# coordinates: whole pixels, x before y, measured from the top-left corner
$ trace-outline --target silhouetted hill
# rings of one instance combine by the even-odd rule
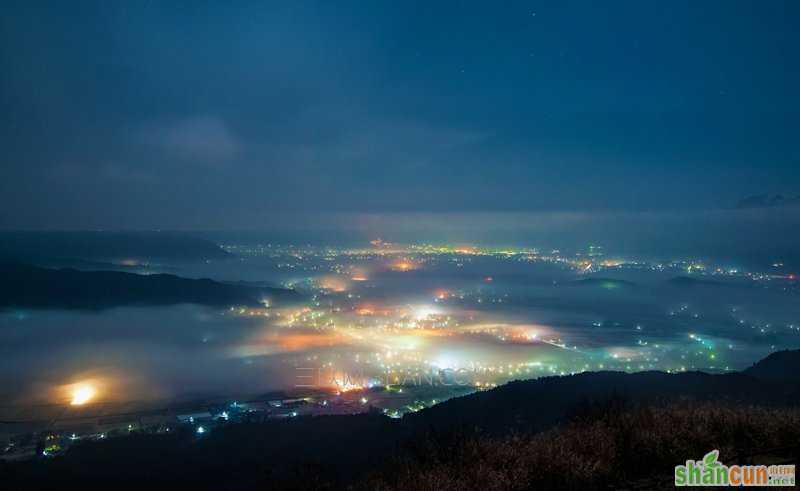
[[[264,298],[290,298],[295,295],[295,291],[273,288],[258,288],[217,282],[207,279],[187,279],[167,274],[142,275],[124,272],[108,271],[94,271],[88,272],[71,269],[48,269],[16,263],[0,263],[0,307],[95,309],[127,305],[162,305],[184,303],[193,303],[207,305],[228,305],[233,304],[256,305]]]
[[[35,262],[45,259],[72,259],[97,260],[120,259],[170,259],[185,260],[218,259],[231,256],[213,242],[177,232],[117,232],[95,231],[31,232],[25,231],[0,232],[0,258],[11,258],[27,262]]]
[[[779,383],[783,383],[789,380],[797,381],[800,377],[800,357],[797,350],[785,350],[773,353],[756,363],[751,367],[745,370],[744,373],[755,378]]]
[[[716,375],[699,372],[672,374],[661,372],[624,373],[620,372],[588,372],[574,375],[512,382],[492,390],[452,399],[415,414],[408,415],[408,423],[421,427],[452,428],[462,427],[477,428],[490,433],[502,433],[512,430],[544,429],[556,423],[574,408],[587,402],[620,398],[639,403],[650,403],[683,398],[753,404],[796,404],[800,402],[800,391],[797,383],[789,384],[765,381],[743,373]],[[792,356],[796,361],[800,356],[800,352],[794,351]]]

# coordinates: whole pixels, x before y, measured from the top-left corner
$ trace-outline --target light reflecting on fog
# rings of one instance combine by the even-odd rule
[[[94,312],[66,311],[8,311],[0,314],[1,395],[8,404],[50,403],[88,405],[111,401],[147,400],[204,395],[250,394],[296,387],[298,368],[364,374],[374,381],[432,370],[468,370],[476,387],[517,379],[594,370],[706,370],[720,372],[742,369],[773,350],[798,347],[800,314],[795,292],[723,275],[708,283],[673,283],[676,272],[650,267],[623,268],[618,261],[604,261],[604,271],[587,271],[584,260],[570,262],[542,261],[530,253],[515,255],[507,251],[483,255],[476,248],[454,252],[412,255],[408,250],[374,253],[307,252],[289,268],[268,254],[245,255],[243,260],[214,265],[217,278],[245,277],[257,269],[263,282],[293,286],[304,295],[299,301],[289,303],[267,299],[263,306],[119,308]],[[208,273],[207,269],[180,271],[188,277]]]

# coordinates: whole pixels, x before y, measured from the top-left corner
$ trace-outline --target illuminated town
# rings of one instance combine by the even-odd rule
[[[45,455],[56,455],[80,439],[104,438],[135,431],[166,432],[189,425],[201,436],[230,421],[378,411],[394,419],[453,397],[496,387],[513,380],[608,370],[629,372],[659,370],[672,373],[699,370],[722,373],[743,368],[765,353],[800,344],[800,319],[768,315],[758,298],[795,302],[799,291],[795,276],[776,262],[771,271],[755,272],[693,260],[650,261],[617,257],[597,245],[570,254],[554,250],[436,245],[400,245],[378,240],[359,248],[265,245],[223,245],[237,260],[222,265],[241,269],[269,265],[276,283],[301,294],[292,302],[263,298],[260,306],[233,305],[203,315],[246,326],[246,334],[232,341],[216,343],[212,335],[199,340],[227,363],[241,363],[255,379],[263,366],[263,392],[237,390],[234,381],[224,394],[164,399],[140,388],[158,380],[130,382],[131,374],[118,369],[79,375],[48,391],[52,396],[35,409],[25,405],[4,407],[4,420],[19,420],[5,458],[27,455],[46,434]],[[126,264],[148,274],[158,271],[158,264]],[[565,317],[556,300],[566,298],[569,314]],[[733,293],[721,297],[713,290],[730,288]],[[638,308],[617,309],[619,302]]]
[[[700,485],[794,485],[800,428],[800,155],[798,150],[800,2],[739,0],[719,2],[463,1],[412,2],[10,0],[0,12],[0,369],[0,491],[106,488],[220,490],[408,490],[655,489]]]

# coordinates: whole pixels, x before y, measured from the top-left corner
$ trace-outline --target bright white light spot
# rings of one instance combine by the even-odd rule
[[[415,319],[420,320],[426,319],[430,316],[435,315],[439,315],[440,311],[434,307],[426,305],[419,306],[413,307],[412,312]]]
[[[439,369],[445,370],[446,369],[454,369],[459,368],[461,364],[459,360],[456,356],[449,354],[441,354],[435,359],[430,364]]]
[[[93,399],[96,394],[96,390],[93,386],[86,384],[80,384],[74,388],[72,392],[72,396],[71,405],[83,405],[89,402]]]

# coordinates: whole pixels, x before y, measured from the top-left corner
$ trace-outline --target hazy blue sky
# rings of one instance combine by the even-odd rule
[[[749,194],[800,193],[797,89],[800,85],[800,3],[793,1],[725,1],[379,2],[254,2],[36,1],[4,2],[0,17],[0,228],[226,228],[252,227],[273,214],[285,211],[417,212],[702,209],[730,206]]]

